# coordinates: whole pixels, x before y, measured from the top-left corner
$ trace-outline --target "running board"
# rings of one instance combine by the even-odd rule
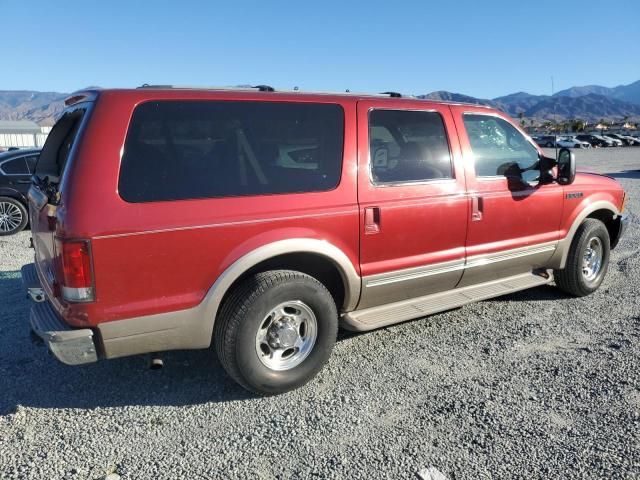
[[[392,303],[350,312],[343,314],[341,325],[348,330],[361,331],[366,331],[418,318],[459,307],[467,304],[550,283],[553,279],[552,270],[536,273],[526,273],[488,282]]]

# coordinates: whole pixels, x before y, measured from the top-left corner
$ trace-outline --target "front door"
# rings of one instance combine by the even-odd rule
[[[465,241],[469,203],[465,195],[465,180],[460,150],[449,106],[418,101],[414,102],[388,100],[381,109],[380,102],[362,101],[358,102],[358,195],[360,207],[360,257],[363,282],[359,309],[390,303],[455,288],[462,275],[465,258]]]
[[[538,168],[539,152],[536,146],[508,120],[483,108],[460,106],[451,106],[458,131],[464,158],[470,209],[466,246],[467,252],[467,264],[460,287],[531,271],[544,266],[553,254],[560,236],[560,226],[563,204],[563,188],[556,183],[540,185],[538,179],[540,172]]]

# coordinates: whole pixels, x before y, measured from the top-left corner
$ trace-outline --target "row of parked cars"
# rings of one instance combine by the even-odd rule
[[[640,146],[640,134],[627,135],[612,133],[604,134],[584,134],[557,136],[551,135],[544,135],[532,136],[533,140],[541,147],[554,148],[554,147],[565,148],[581,148],[606,147]]]

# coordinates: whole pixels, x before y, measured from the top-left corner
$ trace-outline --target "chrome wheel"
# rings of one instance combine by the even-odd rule
[[[256,352],[261,362],[270,369],[280,371],[292,369],[301,363],[311,352],[316,341],[318,328],[316,318],[311,308],[304,303],[296,300],[282,303],[275,307],[263,320],[256,335]]]
[[[0,231],[6,233],[11,232],[19,228],[23,221],[23,214],[19,207],[13,203],[4,201],[0,203]]]
[[[603,257],[603,248],[602,241],[597,237],[591,237],[588,241],[583,257],[582,268],[582,272],[585,280],[592,281],[597,277],[601,270]]]

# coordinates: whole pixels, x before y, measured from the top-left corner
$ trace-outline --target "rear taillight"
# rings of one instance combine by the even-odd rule
[[[56,244],[59,260],[60,269],[58,279],[60,283],[62,298],[67,301],[72,302],[92,302],[95,298],[95,294],[94,289],[90,245],[89,241],[79,240],[68,241],[57,239]]]

